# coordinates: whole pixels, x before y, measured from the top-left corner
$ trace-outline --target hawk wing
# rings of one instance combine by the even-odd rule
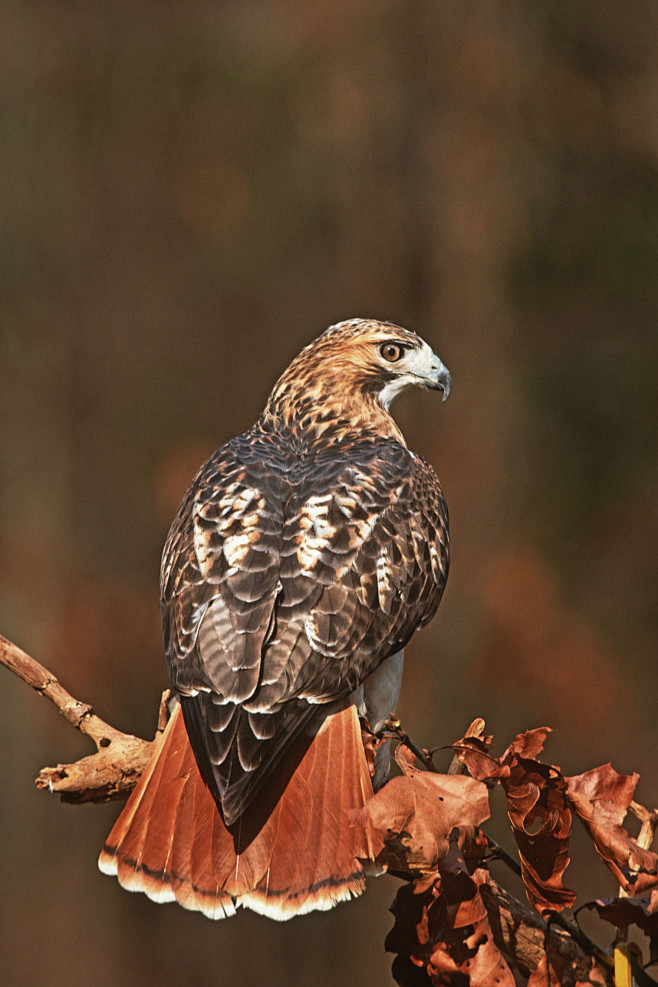
[[[239,816],[288,747],[322,705],[348,695],[386,658],[404,646],[416,628],[430,620],[439,604],[448,571],[448,513],[436,474],[425,460],[412,454],[395,439],[355,442],[336,455],[330,446],[313,456],[297,456],[257,427],[223,447],[201,468],[172,526],[163,559],[161,601],[168,664],[173,685],[181,692],[186,726],[202,774],[222,807],[227,825]]]

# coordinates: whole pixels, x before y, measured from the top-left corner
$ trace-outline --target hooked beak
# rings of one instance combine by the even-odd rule
[[[442,404],[447,399],[451,391],[452,382],[450,373],[447,368],[435,354],[432,354],[432,359],[431,368],[426,378],[427,386],[432,389],[443,390]]]

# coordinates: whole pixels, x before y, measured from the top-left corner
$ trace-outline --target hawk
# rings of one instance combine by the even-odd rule
[[[107,840],[98,862],[102,871],[116,875],[123,887],[222,919],[241,905],[278,919],[330,907],[363,891],[366,874],[379,872],[367,830],[350,826],[350,811],[359,809],[388,777],[389,755],[384,743],[368,766],[360,723],[376,734],[398,702],[404,645],[436,612],[449,571],[448,512],[439,481],[430,464],[409,450],[389,411],[393,398],[406,388],[419,385],[450,394],[450,372],[417,334],[389,323],[357,319],[333,325],[303,350],[279,378],[256,425],[219,448],[198,471],[174,519],[164,550],[161,572],[161,610],[168,670],[178,700],[149,764]]]

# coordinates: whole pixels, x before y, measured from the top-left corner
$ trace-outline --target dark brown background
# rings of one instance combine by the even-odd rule
[[[1,0],[0,5],[0,470],[0,629],[52,668],[69,689],[122,729],[151,736],[165,675],[157,603],[158,559],[170,520],[191,474],[212,448],[253,423],[275,378],[299,348],[330,323],[354,316],[382,317],[418,330],[453,371],[454,394],[443,408],[434,395],[411,394],[395,407],[410,444],[437,465],[451,506],[454,564],[440,615],[410,646],[401,716],[420,744],[452,742],[475,715],[483,715],[501,750],[517,730],[548,723],[556,729],[547,755],[571,774],[611,759],[619,771],[641,770],[640,799],[658,802],[655,653],[658,540],[657,508],[658,28],[655,7],[646,2],[414,0],[262,0],[223,2]],[[126,893],[96,870],[96,854],[119,806],[67,808],[31,786],[39,767],[89,753],[87,744],[27,687],[1,672],[0,918],[3,983],[140,987],[152,984],[388,984],[391,977],[383,946],[396,881],[383,877],[357,903],[281,926],[248,913],[221,924]],[[579,842],[580,864],[566,874],[587,896],[615,893],[611,877]]]

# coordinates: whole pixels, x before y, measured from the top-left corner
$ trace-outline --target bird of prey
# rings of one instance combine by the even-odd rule
[[[102,871],[116,875],[123,887],[221,919],[242,905],[277,919],[332,906],[363,891],[366,874],[379,872],[368,830],[349,822],[388,775],[386,743],[367,760],[360,725],[377,734],[398,701],[404,645],[435,614],[446,582],[449,560],[447,507],[433,467],[409,449],[389,412],[392,399],[406,388],[419,385],[449,394],[451,381],[448,370],[419,335],[387,322],[355,319],[334,325],[303,349],[275,384],[261,417],[251,429],[220,447],[198,471],[174,519],[164,550],[161,573],[161,609],[169,676],[179,699],[148,766],[108,838],[99,860]]]

